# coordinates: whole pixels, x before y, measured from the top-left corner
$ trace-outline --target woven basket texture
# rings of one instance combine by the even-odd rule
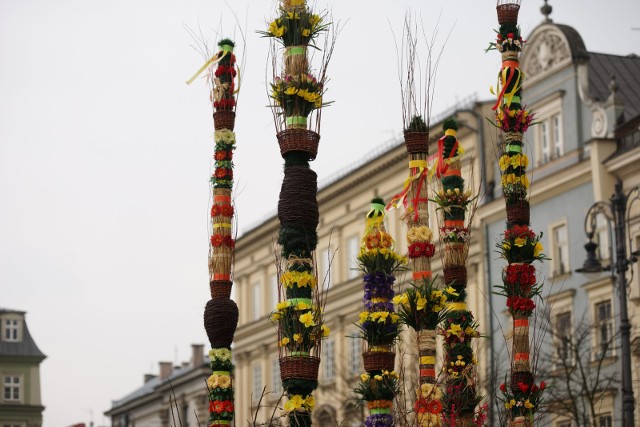
[[[319,217],[317,197],[317,174],[312,170],[305,166],[290,166],[285,168],[283,181],[279,198],[278,207],[278,218],[282,224],[292,224],[304,226],[306,228],[315,230],[319,223]]]
[[[234,129],[235,119],[235,112],[231,111],[217,111],[213,113],[214,122],[214,126],[215,130],[221,130],[225,129],[232,130]]]
[[[320,361],[319,357],[309,356],[300,357],[290,356],[286,356],[279,359],[281,378],[283,381],[289,379],[299,379],[304,380],[317,381],[318,377],[318,372]]]
[[[233,287],[233,282],[225,280],[214,280],[210,282],[210,290],[212,299],[229,299],[231,295],[232,285]]]
[[[229,299],[210,299],[206,305],[204,315],[204,325],[212,348],[216,348],[229,347],[233,340],[238,321],[238,308],[235,302]]]
[[[313,160],[316,158],[319,144],[320,136],[318,133],[305,129],[287,129],[277,133],[277,137],[280,148],[281,155],[284,157],[287,153],[294,151],[308,153],[308,160]]]
[[[428,154],[428,148],[429,132],[412,132],[404,131],[404,138],[407,151],[410,154],[418,154],[423,153]]]
[[[370,372],[374,371],[383,370],[393,371],[395,363],[395,352],[370,352],[366,351],[362,353],[365,371]]]

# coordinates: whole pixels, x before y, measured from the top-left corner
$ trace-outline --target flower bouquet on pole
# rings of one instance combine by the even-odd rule
[[[393,305],[395,274],[406,262],[405,258],[397,254],[394,249],[394,240],[384,227],[384,200],[377,198],[372,200],[371,207],[365,218],[365,232],[361,241],[361,247],[358,257],[358,264],[363,274],[364,287],[363,310],[360,314],[357,324],[361,337],[365,342],[365,349],[362,355],[366,373],[361,375],[361,381],[354,390],[367,405],[370,413],[364,424],[369,427],[394,425],[393,400],[399,391],[398,376],[395,371],[395,356],[394,345],[399,333],[399,315],[395,313]]]
[[[496,6],[500,28],[495,42],[490,44],[489,49],[497,49],[502,55],[502,65],[498,77],[498,86],[494,92],[498,97],[493,108],[495,112],[495,124],[503,134],[500,160],[501,182],[506,205],[507,225],[502,241],[498,243],[498,251],[508,263],[503,272],[503,284],[498,287],[500,293],[506,296],[508,310],[513,319],[513,336],[510,380],[502,386],[504,406],[510,425],[527,427],[533,425],[535,414],[539,408],[544,387],[536,385],[534,374],[530,364],[529,319],[535,308],[534,298],[539,295],[540,288],[536,283],[536,272],[532,262],[546,259],[540,239],[542,235],[530,229],[530,208],[528,194],[530,184],[527,175],[528,160],[523,135],[533,123],[534,115],[522,103],[522,91],[524,75],[519,68],[519,54],[525,46],[517,21],[521,0],[498,0]]]

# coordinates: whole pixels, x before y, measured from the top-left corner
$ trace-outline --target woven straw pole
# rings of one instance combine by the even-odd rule
[[[435,366],[436,346],[436,330],[419,330],[417,333],[417,343],[419,358],[420,379],[420,384],[436,384]]]

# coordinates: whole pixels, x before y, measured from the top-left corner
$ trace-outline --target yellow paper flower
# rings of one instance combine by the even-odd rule
[[[219,375],[215,374],[212,374],[207,380],[207,385],[209,389],[213,389],[218,388],[218,383]]]
[[[517,237],[514,241],[514,245],[518,247],[523,247],[527,241],[527,238],[523,237]]]
[[[452,323],[450,326],[449,330],[447,332],[451,335],[455,335],[459,337],[462,333],[462,329],[460,325],[458,324]]]
[[[228,375],[220,375],[218,379],[218,386],[223,389],[226,389],[230,387],[231,385],[231,377]]]
[[[285,411],[290,412],[295,410],[301,408],[304,403],[305,403],[305,399],[300,395],[292,395],[294,396],[290,396],[289,401],[285,402],[284,407]]]
[[[315,406],[315,400],[313,395],[309,395],[305,400],[305,405],[308,409],[309,411],[313,411],[313,410]]]
[[[301,334],[297,334],[297,333],[293,335],[293,338],[296,343],[302,343],[303,341],[303,336]]]
[[[421,297],[417,299],[416,308],[419,311],[424,309],[426,305],[427,301],[427,299],[423,297]]]
[[[530,409],[532,409],[534,406],[528,399],[526,400],[525,400],[524,404],[525,408]]]
[[[360,323],[363,323],[367,321],[369,317],[369,312],[361,312],[359,315],[359,319]]]
[[[306,328],[308,328],[312,326],[315,326],[313,315],[310,311],[306,313],[299,316],[299,321],[304,324]]]
[[[286,346],[290,341],[288,337],[285,337],[281,339],[279,343],[279,346],[282,347]]]
[[[375,374],[374,379],[378,381],[382,381],[383,377],[380,375],[376,375]]]
[[[368,381],[370,378],[369,374],[364,373],[360,375],[361,380],[364,382]]]
[[[296,305],[296,310],[306,310],[311,308],[312,307],[308,304],[304,302],[298,302]]]
[[[330,332],[330,328],[324,325],[321,326],[322,336],[325,337],[325,338],[329,336]]]
[[[536,242],[535,246],[534,247],[533,255],[534,257],[538,257],[544,250],[544,248],[541,242]]]
[[[276,308],[278,311],[282,311],[287,308],[291,306],[291,302],[287,301],[282,301],[284,302],[277,303]]]
[[[277,312],[273,313],[272,313],[270,318],[272,322],[273,321],[278,321],[281,317],[281,313]]]
[[[269,26],[269,33],[276,37],[282,37],[286,31],[286,27],[282,26],[279,26],[278,20],[274,20],[276,21],[271,22]]]

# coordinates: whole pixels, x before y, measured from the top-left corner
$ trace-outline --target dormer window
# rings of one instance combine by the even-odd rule
[[[15,342],[19,340],[19,335],[18,331],[19,327],[19,321],[16,319],[5,319],[4,324],[4,332],[3,336],[5,341],[11,341]]]

